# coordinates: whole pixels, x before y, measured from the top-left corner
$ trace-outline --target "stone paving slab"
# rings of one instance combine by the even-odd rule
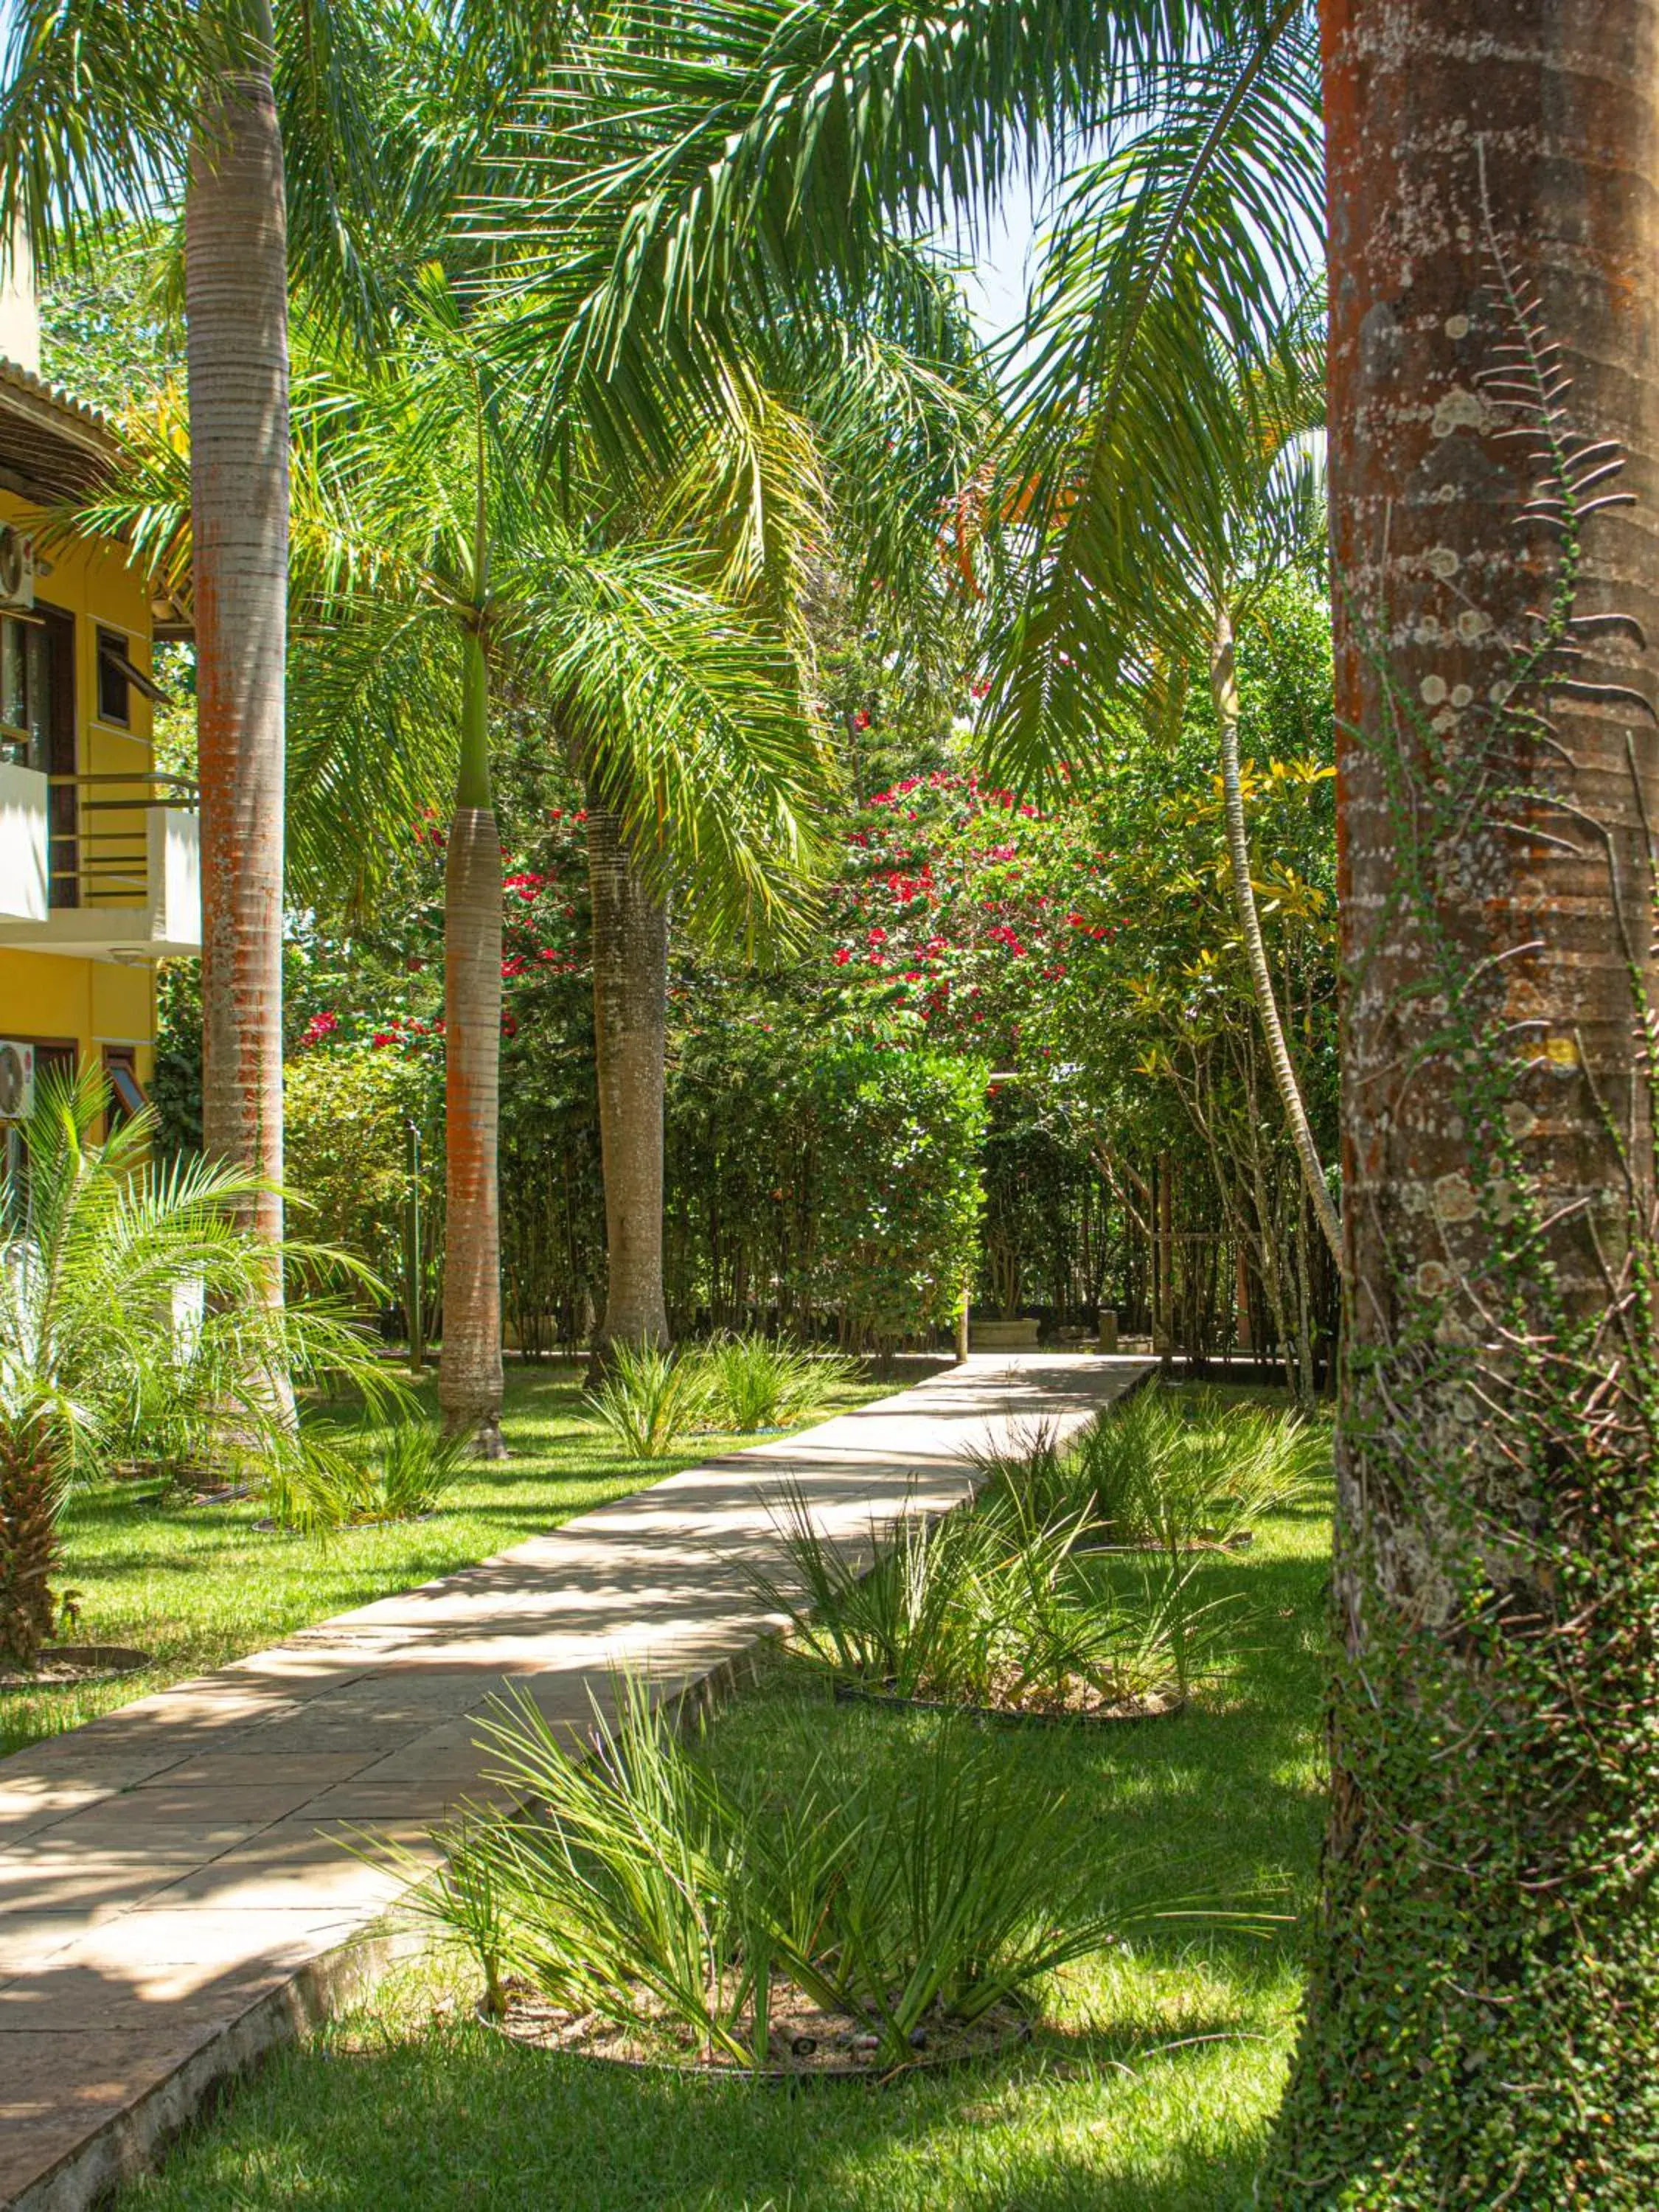
[[[465,1797],[487,1794],[479,1720],[492,1698],[520,1693],[575,1739],[623,1668],[647,1674],[660,1699],[704,1691],[775,1626],[755,1595],[746,1565],[776,1553],[776,1504],[786,1486],[800,1492],[824,1534],[854,1547],[908,1510],[945,1511],[974,1486],[973,1454],[1028,1449],[1041,1427],[1073,1433],[1153,1367],[1150,1359],[1085,1354],[984,1355],[807,1432],[714,1459],[453,1575],[333,1618],[204,1679],[175,1686],[0,1762],[0,2205],[12,2212],[76,2212],[143,2164],[224,2076],[316,2019],[392,1955],[380,1928],[400,1881],[345,1847],[352,1829],[368,1826],[429,1856],[429,1829]]]

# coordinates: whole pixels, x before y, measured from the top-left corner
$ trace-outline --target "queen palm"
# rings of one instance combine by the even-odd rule
[[[810,818],[822,763],[794,659],[781,639],[720,592],[713,558],[660,511],[653,538],[563,521],[535,465],[538,427],[434,278],[405,316],[400,347],[370,378],[337,371],[304,387],[296,574],[305,597],[307,647],[294,693],[300,748],[295,816],[317,826],[306,863],[338,881],[361,879],[366,823],[405,824],[447,759],[457,764],[445,884],[448,1222],[441,1398],[450,1425],[476,1427],[483,1449],[498,1451],[501,1374],[495,1152],[501,1006],[501,861],[489,789],[491,705],[534,714],[589,782],[597,1036],[611,1249],[614,1334],[652,1338],[651,1289],[660,1311],[661,998],[669,887],[700,927],[764,936],[796,902],[816,853]]]

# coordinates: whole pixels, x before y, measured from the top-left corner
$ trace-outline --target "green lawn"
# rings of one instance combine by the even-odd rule
[[[468,1565],[732,1446],[732,1438],[690,1437],[674,1456],[643,1462],[624,1459],[585,1414],[574,1364],[509,1368],[504,1431],[514,1456],[503,1463],[470,1466],[432,1519],[351,1529],[323,1540],[258,1529],[264,1508],[256,1501],[198,1507],[167,1498],[155,1484],[113,1484],[86,1489],[67,1510],[65,1586],[79,1591],[78,1641],[137,1646],[154,1655],[154,1665],[120,1681],[87,1688],[0,1692],[0,1754],[81,1723],[151,1691],[268,1646],[301,1627]],[[831,1407],[862,1402],[900,1386],[892,1382],[844,1388]],[[430,1379],[421,1395],[432,1406]]]
[[[1057,1983],[1036,2044],[1006,2061],[881,2088],[818,2082],[793,2092],[625,2072],[512,2048],[471,2021],[474,1992],[459,1968],[410,1967],[365,2004],[264,2066],[176,2149],[162,2172],[121,2197],[123,2212],[270,2212],[299,2204],[328,2212],[392,2203],[405,2212],[1191,2212],[1249,2205],[1252,2177],[1281,2081],[1298,1991],[1297,1911],[1308,1902],[1320,1816],[1319,1715],[1329,1522],[1312,1508],[1267,1522],[1250,1553],[1206,1565],[1216,1588],[1243,1592],[1249,1611],[1236,1674],[1197,1710],[1170,1722],[1104,1732],[999,1730],[999,1753],[1045,1779],[1060,1776],[1096,1828],[1102,1899],[1125,1915],[1152,1904],[1207,1905],[1212,1917],[1144,1918],[1121,1945]],[[716,1758],[786,1779],[811,1738],[842,1730],[871,1762],[913,1758],[933,1722],[835,1705],[781,1663],[714,1722]],[[1213,1910],[1263,1904],[1287,1917],[1263,1935],[1214,1917]]]

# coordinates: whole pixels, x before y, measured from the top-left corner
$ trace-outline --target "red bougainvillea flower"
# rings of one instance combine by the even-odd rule
[[[981,678],[975,681],[970,687],[972,696],[976,700],[982,700],[988,696],[991,689],[991,684],[989,678]]]
[[[374,1033],[371,1040],[372,1048],[381,1048],[392,1046],[397,1043],[398,1040],[395,1033],[389,1030],[384,1030]]]
[[[905,981],[909,983],[916,983],[924,980],[922,971],[919,969],[909,969],[905,971]]]
[[[869,728],[871,725],[871,715],[867,710],[860,708],[853,713],[853,725],[855,729],[861,731]]]
[[[301,1048],[313,1046],[337,1030],[339,1025],[338,1016],[331,1012],[324,1012],[312,1017],[299,1042]]]
[[[872,927],[867,933],[867,941],[872,945],[884,944],[887,940],[887,932],[880,927]]]
[[[839,947],[834,952],[833,957],[836,965],[843,966],[848,963],[852,957],[851,948]]]

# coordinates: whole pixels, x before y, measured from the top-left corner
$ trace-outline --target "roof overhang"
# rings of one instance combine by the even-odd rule
[[[118,449],[113,435],[100,414],[12,362],[0,360],[0,484],[31,502],[47,507],[85,497],[97,487],[116,461]]]

